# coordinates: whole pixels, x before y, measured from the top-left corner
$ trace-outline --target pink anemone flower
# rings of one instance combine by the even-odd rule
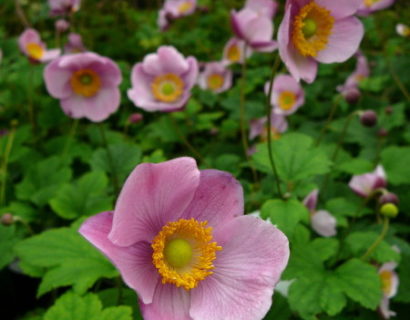
[[[273,34],[273,23],[271,18],[265,14],[261,14],[257,11],[254,10],[249,7],[246,7],[238,12],[232,9],[231,16],[231,26],[237,38],[244,40],[246,44],[246,48],[249,47],[255,51],[264,52],[271,52],[278,48],[277,42],[272,40]]]
[[[201,88],[205,90],[210,90],[216,93],[220,93],[225,91],[231,88],[232,84],[232,79],[233,75],[231,70],[227,69],[223,63],[219,62],[211,62],[206,64],[204,70],[200,74],[198,78],[198,83]]]
[[[387,181],[386,174],[382,166],[380,164],[373,172],[360,175],[353,176],[349,183],[349,187],[359,196],[365,198],[372,196],[373,192],[379,189],[387,187]]]
[[[363,16],[367,16],[376,11],[382,10],[394,4],[395,0],[361,0],[362,4],[357,12],[358,15]]]
[[[251,120],[250,125],[249,139],[251,140],[260,135],[262,141],[267,141],[267,126],[266,128],[267,117],[262,117],[262,118]],[[288,124],[284,115],[272,114],[271,119],[271,133],[272,139],[276,140],[280,138],[281,134],[288,129]]]
[[[80,7],[81,1],[82,0],[48,0],[48,1],[50,8],[50,13],[52,16],[69,14],[78,11]]]
[[[107,256],[119,270],[126,284],[137,292],[143,316],[147,320],[191,320],[195,319],[224,320],[261,320],[271,307],[273,290],[287,264],[289,253],[289,245],[286,236],[270,223],[254,217],[243,215],[244,204],[242,187],[230,174],[216,170],[198,170],[194,159],[183,157],[157,164],[146,163],[138,165],[127,179],[117,201],[114,212],[106,212],[95,215],[84,222],[79,231],[83,236]]]
[[[68,36],[68,41],[65,46],[64,49],[64,53],[77,53],[86,52],[87,50],[83,43],[81,35],[76,33],[70,33]]]
[[[196,59],[191,56],[186,58],[173,47],[169,46],[163,46],[158,49],[157,53],[147,55],[141,63],[136,64],[133,68],[131,76],[132,84],[132,88],[128,90],[128,97],[133,101],[135,105],[147,111],[162,111],[167,112],[179,110],[184,107],[191,95],[191,90],[197,81],[198,71],[198,64]]]
[[[44,77],[47,89],[51,96],[60,100],[61,107],[66,114],[73,118],[78,118],[85,117],[92,121],[97,122],[103,121],[111,114],[118,109],[120,102],[120,92],[118,87],[122,80],[121,72],[116,63],[110,59],[90,52],[84,53],[72,54],[63,56],[53,61],[45,68]]]
[[[47,50],[46,45],[42,42],[39,34],[36,30],[32,29],[26,29],[20,36],[18,40],[19,46],[21,51],[28,57],[30,61],[34,63],[41,62],[47,62],[52,60],[56,58],[60,55],[61,51],[58,49]]]
[[[235,63],[241,63],[241,64],[248,58],[252,55],[252,50],[251,48],[247,48],[245,54],[245,49],[246,45],[245,41],[242,40],[237,38],[231,38],[227,43],[224,48],[223,53],[223,58],[222,60],[224,64],[229,65]]]
[[[343,62],[349,58],[357,51],[364,34],[364,29],[362,23],[352,15],[359,9],[362,0],[346,0],[340,1],[318,0],[287,0],[285,14],[279,28],[278,35],[279,51],[281,58],[294,78],[298,81],[302,79],[310,84],[316,78],[318,62],[323,63],[328,63]]]
[[[295,80],[292,76],[288,75],[280,74],[275,77],[272,90],[271,103],[274,108],[274,113],[284,115],[289,115],[294,113],[304,104],[305,100],[305,96],[304,91],[300,83]],[[269,82],[267,82],[265,86],[265,93],[268,94],[269,92]]]
[[[271,19],[275,16],[276,13],[278,8],[278,4],[276,1],[272,0],[247,0],[245,4],[245,8],[248,8],[259,13],[261,15],[265,15]]]
[[[169,25],[170,21],[186,16],[193,14],[195,12],[197,5],[197,0],[166,0],[163,7],[159,12],[158,20],[158,24],[159,28],[163,31],[167,29]]]
[[[390,303],[390,299],[396,295],[398,290],[399,283],[399,279],[397,273],[393,271],[397,267],[397,263],[393,262],[389,262],[382,265],[379,270],[379,275],[382,283],[383,295],[380,305],[379,309],[384,319],[388,319],[391,317],[396,315],[395,311],[391,311],[389,307]]]
[[[344,93],[353,88],[358,88],[359,83],[364,79],[368,78],[370,74],[370,71],[368,61],[366,57],[359,51],[356,55],[357,60],[356,67],[353,73],[347,78],[345,83],[342,85],[337,87],[337,90],[343,94]]]
[[[307,195],[303,202],[305,206],[309,211],[311,216],[311,223],[312,229],[320,235],[324,237],[329,237],[337,235],[336,225],[337,227],[337,221],[334,216],[331,215],[328,211],[324,210],[316,210],[318,198],[319,190],[315,188],[311,193]]]

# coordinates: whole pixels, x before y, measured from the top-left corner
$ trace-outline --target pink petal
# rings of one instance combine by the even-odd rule
[[[278,3],[276,1],[272,0],[247,0],[245,4],[245,7],[251,9],[255,11],[259,14],[262,15],[267,15],[271,20],[276,13],[278,7]]]
[[[319,51],[315,59],[320,62],[325,63],[343,62],[355,54],[358,49],[364,34],[364,29],[362,24],[356,17],[349,17],[335,22],[333,27],[331,36],[329,37],[329,41],[325,49]]]
[[[214,233],[215,239],[223,249],[217,253],[217,257],[214,262],[215,268],[213,274],[202,281],[196,289],[192,290],[190,315],[195,319],[220,320],[239,320],[262,319],[271,306],[273,289],[286,265],[289,257],[289,246],[288,241],[284,234],[269,223],[257,218],[249,216],[241,216],[218,228]]]
[[[157,164],[147,163],[140,164],[135,168],[126,181],[116,203],[113,223],[113,227],[108,237],[114,244],[122,246],[129,246],[139,241],[145,240],[150,242],[166,223],[179,219],[193,198],[196,190],[199,184],[200,177],[200,173],[193,158],[183,157]]]
[[[59,49],[51,49],[46,51],[43,56],[40,60],[42,62],[46,62],[51,61],[55,59],[60,56],[61,52],[61,50]]]
[[[317,189],[315,189],[307,195],[303,201],[303,203],[308,210],[312,212],[316,210],[318,198],[319,190]]]
[[[246,28],[244,32],[246,40],[251,43],[254,42],[268,42],[272,40],[273,32],[273,25],[272,20],[264,16],[257,16],[246,24]]]
[[[26,48],[27,44],[32,43],[36,43],[44,47],[39,34],[35,29],[26,29],[20,36],[18,40],[19,45],[20,49],[23,53],[27,54],[27,50]]]
[[[44,72],[44,76],[46,87],[50,95],[55,98],[64,99],[69,97],[73,93],[69,82],[72,74],[70,71],[60,68],[59,63],[60,59],[57,59],[46,66]]]
[[[157,76],[161,74],[171,73],[175,74],[180,75],[184,73],[189,70],[189,65],[187,61],[182,54],[177,51],[174,47],[170,46],[163,46],[158,49],[156,54],[151,54],[145,57],[143,64],[143,71],[153,76]]]
[[[314,0],[318,5],[327,9],[331,12],[331,14],[334,18],[339,19],[347,17],[354,15],[359,8],[362,4],[364,0],[344,0],[340,1],[328,0]]]
[[[186,91],[191,89],[196,83],[198,78],[199,69],[197,60],[193,57],[189,57],[185,60],[188,64],[188,70],[181,74],[183,80],[185,84],[184,90]]]
[[[151,304],[140,303],[140,306],[142,313],[144,320],[194,320],[189,315],[190,297],[190,293],[184,289],[171,284],[163,284],[159,281]]]
[[[390,299],[387,297],[383,297],[380,303],[380,311],[384,319],[388,319],[396,315],[396,312],[390,310]]]
[[[182,216],[186,219],[194,218],[200,221],[208,221],[208,226],[216,227],[228,221],[237,216],[243,215],[244,209],[243,190],[241,185],[231,174],[217,170],[200,170],[200,182],[193,199],[191,203]]]
[[[336,219],[328,212],[324,210],[319,210],[321,211],[316,211],[311,217],[311,222],[313,230],[314,230],[320,235],[324,237],[328,237],[335,236],[337,233],[336,227],[337,223]]]
[[[137,292],[140,298],[146,303],[152,303],[154,292],[159,279],[159,275],[152,263],[152,250],[149,244],[145,242],[140,242],[132,246],[124,248],[114,245],[107,237],[111,229],[113,216],[112,212],[103,212],[87,219],[80,227],[79,232],[105,255],[110,259],[120,272],[126,284]]]
[[[66,98],[60,100],[60,104],[63,110],[69,117],[76,118],[81,118],[86,116],[86,100],[81,96],[74,94],[73,94]]]
[[[84,111],[85,117],[94,122],[100,122],[106,119],[113,113],[117,110],[120,104],[121,97],[119,89],[116,87],[112,88],[108,88],[102,89],[93,97],[89,98],[82,98],[85,100],[84,105],[85,110]]]

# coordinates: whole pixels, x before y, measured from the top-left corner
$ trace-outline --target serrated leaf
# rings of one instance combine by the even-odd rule
[[[410,162],[410,147],[402,147],[392,146],[387,148],[382,151],[381,156],[383,166],[386,171],[388,179],[388,182],[394,185],[410,184],[410,166],[408,165]]]
[[[15,225],[7,226],[0,225],[0,270],[7,265],[13,260],[15,255],[13,251],[13,248],[16,243],[19,239],[15,233]]]
[[[106,190],[108,183],[108,179],[104,173],[99,171],[94,171],[84,175],[73,184],[65,185],[60,189],[54,198],[50,200],[50,204],[53,210],[60,216],[66,219],[74,219],[83,216],[88,216],[100,212],[110,210],[112,206],[112,199],[107,196]]]
[[[325,261],[336,255],[337,252],[339,247],[339,243],[337,239],[331,238],[318,238],[314,240],[309,244],[319,257],[322,261]]]
[[[110,307],[104,310],[101,314],[99,318],[99,320],[132,320],[132,309],[128,306],[119,306],[117,307]]]
[[[97,281],[101,277],[111,278],[117,276],[117,272],[111,263],[78,234],[76,230],[65,228],[60,228],[47,231],[23,241],[16,246],[16,252],[23,263],[26,262],[30,266],[47,268],[39,289],[38,296],[58,287],[72,285],[77,292],[83,293]]]

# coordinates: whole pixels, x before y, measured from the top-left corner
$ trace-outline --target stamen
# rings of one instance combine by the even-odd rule
[[[193,4],[191,2],[187,1],[180,4],[180,5],[178,9],[178,10],[180,14],[184,14],[191,10],[193,6]]]
[[[70,79],[70,83],[73,90],[76,94],[81,95],[88,98],[96,95],[99,90],[101,86],[101,82],[100,77],[94,70],[88,69],[82,69],[74,72]]]
[[[174,74],[164,74],[166,75],[157,76],[151,84],[152,93],[157,100],[164,102],[174,102],[178,100],[183,93],[184,87],[184,82],[178,75]]]
[[[44,50],[41,45],[40,45],[37,43],[29,43],[26,45],[26,49],[29,57],[36,60],[40,60],[43,56],[44,54]]]
[[[232,62],[239,62],[241,58],[241,53],[239,48],[238,45],[234,44],[228,48],[227,54],[227,58]]]
[[[278,104],[279,108],[285,111],[292,109],[296,102],[296,95],[291,91],[284,91],[280,93],[278,100]]]
[[[208,88],[209,88],[212,90],[217,90],[221,88],[223,86],[224,82],[224,77],[220,74],[216,73],[208,76],[207,81]]]
[[[387,270],[382,270],[379,275],[382,283],[382,288],[385,295],[389,295],[392,289],[393,277],[393,275],[391,271]]]

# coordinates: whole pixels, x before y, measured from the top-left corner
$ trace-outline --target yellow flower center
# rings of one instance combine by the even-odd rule
[[[26,49],[29,57],[35,59],[35,60],[39,60],[43,57],[44,53],[44,49],[37,43],[29,43],[26,45]]]
[[[207,81],[208,88],[209,88],[212,90],[217,90],[221,88],[223,86],[224,82],[224,77],[220,74],[215,73],[208,76]]]
[[[323,50],[327,45],[329,36],[331,35],[334,23],[334,18],[331,16],[330,11],[318,5],[313,1],[303,7],[294,19],[293,25],[292,40],[294,45],[301,55],[313,57],[317,55],[318,51]]]
[[[172,74],[164,74],[166,75],[157,76],[151,84],[152,93],[157,100],[164,102],[174,102],[178,100],[183,93],[184,86],[184,82],[178,75]]]
[[[297,98],[295,94],[293,92],[289,91],[284,91],[282,92],[281,92],[278,98],[278,104],[279,108],[285,111],[291,110],[294,105],[295,105]]]
[[[393,275],[391,271],[387,270],[382,270],[379,275],[382,283],[382,288],[385,295],[389,295],[391,291],[392,287],[393,279]]]
[[[88,98],[94,96],[99,90],[101,86],[101,81],[99,76],[94,70],[88,69],[82,69],[74,72],[71,77],[70,82],[71,86],[73,90],[76,94],[81,95]]]
[[[182,3],[181,3],[179,7],[178,6],[178,10],[180,14],[184,14],[191,10],[193,6],[192,2],[187,1]]]
[[[238,45],[234,44],[230,46],[227,51],[227,58],[232,62],[239,62],[241,58],[241,53],[239,48]]]
[[[211,274],[214,267],[213,262],[216,258],[216,251],[222,250],[222,246],[218,246],[216,242],[212,242],[212,227],[207,227],[207,221],[200,222],[192,218],[191,220],[181,219],[175,222],[170,222],[165,225],[153,240],[151,245],[153,249],[153,263],[162,277],[162,284],[170,283],[188,290],[195,288],[199,282]]]
[[[273,140],[277,140],[280,139],[281,135],[281,134],[276,128],[272,127],[271,130],[271,137]],[[261,141],[263,142],[267,142],[268,138],[268,131],[265,127],[261,135]]]

